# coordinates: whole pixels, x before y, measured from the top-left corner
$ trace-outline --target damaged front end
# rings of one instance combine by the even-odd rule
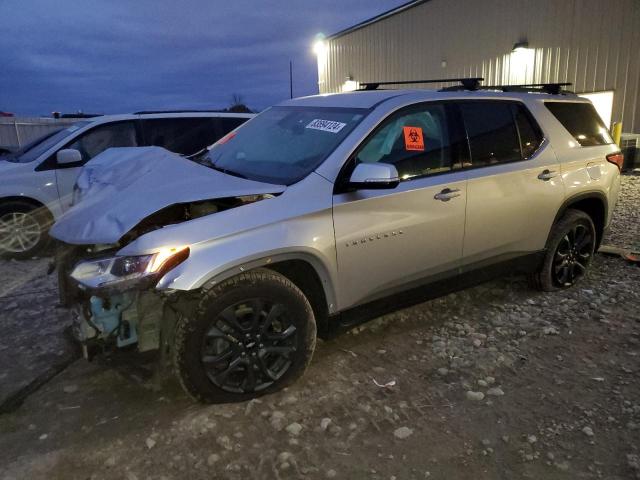
[[[117,256],[118,247],[108,246],[83,247],[60,244],[56,255],[61,303],[72,308],[73,334],[81,344],[86,358],[90,358],[96,352],[136,345],[141,353],[159,348],[163,308],[166,296],[154,289],[159,279],[167,272],[187,259],[190,252],[189,247],[169,247],[149,255],[127,256]]]
[[[83,191],[82,199],[62,216],[49,232],[58,242],[56,257],[61,303],[73,310],[75,335],[82,344],[86,356],[91,358],[92,352],[136,346],[140,352],[158,349],[162,341],[167,300],[180,296],[168,289],[156,288],[160,280],[171,270],[188,259],[195,245],[188,245],[193,236],[181,241],[180,231],[172,227],[271,198],[280,194],[287,187],[257,182],[229,175],[193,162],[158,147],[108,149],[87,163],[78,181]],[[142,246],[145,236],[166,228],[172,232],[166,243]],[[207,240],[216,235],[210,234],[203,239]],[[181,298],[189,295],[182,291]]]
[[[120,255],[120,250],[147,233],[170,225],[174,225],[274,197],[270,193],[223,198],[170,205],[142,220],[115,244],[74,245],[59,241],[56,253],[56,262],[61,304],[72,309],[74,337],[81,343],[85,358],[90,359],[94,353],[117,348],[136,346],[139,352],[146,352],[160,348],[165,303],[172,292],[156,290],[156,286],[165,274],[189,258],[190,250],[189,245],[175,245],[163,247],[145,255]]]

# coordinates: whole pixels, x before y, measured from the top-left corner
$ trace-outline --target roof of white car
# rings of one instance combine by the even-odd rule
[[[363,108],[370,109],[389,99],[401,96],[413,97],[410,100],[423,101],[453,99],[501,99],[505,100],[512,99],[524,101],[541,100],[570,101],[588,101],[572,94],[566,94],[555,95],[534,93],[487,91],[442,91],[422,89],[418,90],[409,90],[389,89],[387,90],[355,91],[346,93],[326,94],[302,97],[282,102],[279,106],[337,107],[348,108]]]
[[[234,118],[251,118],[256,114],[242,113],[218,112],[188,111],[182,112],[145,112],[125,114],[99,115],[101,116],[85,118],[77,118],[78,122],[84,121],[87,122],[104,123],[125,120],[148,119],[183,118],[221,117]]]

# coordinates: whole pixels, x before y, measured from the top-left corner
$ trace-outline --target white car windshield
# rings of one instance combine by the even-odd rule
[[[69,136],[74,132],[91,122],[86,121],[81,121],[73,124],[52,134],[48,134],[33,142],[19,151],[17,155],[9,160],[20,163],[27,163],[37,159],[40,155],[59,142]]]
[[[217,142],[203,159],[204,163],[226,173],[261,182],[290,185],[304,178],[325,160],[367,114],[370,110],[362,109],[316,107],[273,107],[259,115]]]

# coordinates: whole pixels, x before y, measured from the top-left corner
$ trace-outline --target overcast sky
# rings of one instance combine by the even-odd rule
[[[404,3],[406,0],[229,0],[225,1],[213,0],[0,0],[2,39],[0,43],[0,110],[23,114],[48,114],[52,111],[114,113],[156,108],[217,108],[229,106],[231,94],[240,94],[251,108],[261,109],[289,97],[288,61],[294,61],[294,97],[317,93],[317,70],[311,46],[316,33],[330,34]]]

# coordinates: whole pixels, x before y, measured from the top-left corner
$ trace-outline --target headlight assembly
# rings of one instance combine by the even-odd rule
[[[136,282],[145,279],[158,279],[167,272],[188,258],[190,252],[189,247],[165,247],[152,254],[133,256],[119,256],[80,262],[71,273],[71,277],[85,286],[92,288],[97,288],[122,285]]]

